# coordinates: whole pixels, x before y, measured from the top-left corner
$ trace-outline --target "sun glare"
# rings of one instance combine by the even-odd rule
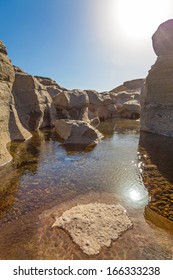
[[[133,39],[139,39],[144,38],[147,36],[151,36],[160,24],[161,23],[169,18],[169,13],[171,8],[171,4],[170,0],[113,0],[112,3],[113,6],[111,10],[112,18],[112,25],[118,25],[123,36],[127,36]]]

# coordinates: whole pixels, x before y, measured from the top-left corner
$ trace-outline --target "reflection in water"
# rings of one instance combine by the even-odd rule
[[[62,230],[52,232],[51,223],[53,223],[52,208],[54,206],[59,209],[58,211],[64,210],[77,203],[86,203],[92,201],[107,201],[107,203],[119,203],[126,208],[134,224],[134,228],[109,249],[104,249],[102,253],[95,257],[99,259],[156,258],[171,258],[170,244],[172,237],[164,232],[160,232],[157,228],[152,229],[145,221],[143,215],[144,206],[148,203],[148,194],[142,182],[141,176],[139,171],[137,154],[139,135],[138,136],[139,124],[137,121],[121,120],[122,121],[107,122],[101,123],[99,128],[105,137],[94,149],[82,151],[71,151],[64,149],[58,141],[55,133],[49,129],[38,133],[34,133],[34,137],[27,142],[19,144],[15,142],[11,143],[10,150],[14,157],[14,162],[9,166],[9,170],[0,181],[0,188],[2,196],[1,203],[0,221],[1,225],[0,239],[1,247],[0,258],[23,259],[32,259],[36,258],[51,259],[55,258],[62,259],[80,259],[87,258],[73,243]],[[151,242],[147,235],[154,236]],[[148,253],[152,247],[152,254]],[[163,245],[163,236],[166,237]],[[8,207],[4,205],[5,200]],[[46,209],[50,209],[44,214]],[[159,253],[156,248],[160,248]]]
[[[105,138],[109,138],[113,136],[115,134],[113,133],[130,134],[128,133],[134,134],[138,134],[139,132],[139,122],[140,121],[136,120],[132,122],[131,120],[125,119],[122,122],[122,119],[120,119],[115,121],[113,120],[109,120],[105,122],[101,122],[99,126],[99,131],[103,134]]]
[[[131,200],[135,202],[143,199],[143,197],[140,192],[141,191],[136,190],[138,189],[133,188],[129,190],[129,194],[128,194]]]
[[[149,204],[149,207],[154,211],[166,218],[173,221],[173,139],[171,138],[160,135],[142,132],[140,135],[139,148],[141,160],[144,166],[143,169],[143,173],[144,183],[148,190],[151,197]]]

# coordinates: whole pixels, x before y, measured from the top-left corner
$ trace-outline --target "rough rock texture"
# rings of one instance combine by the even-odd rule
[[[86,90],[87,93],[89,98],[89,118],[91,119],[95,117],[97,117],[101,120],[104,120],[116,117],[117,111],[116,106],[113,102],[109,94],[101,94],[96,91],[92,90]]]
[[[55,124],[55,128],[57,133],[64,141],[63,143],[66,144],[77,145],[85,147],[97,144],[103,136],[101,133],[87,122],[83,121],[75,120],[68,120],[62,119],[60,120],[56,120]]]
[[[11,141],[16,139],[20,140],[24,140],[31,137],[31,134],[25,130],[20,121],[15,107],[15,103],[11,91],[12,87],[15,77],[15,73],[12,65],[10,60],[7,55],[7,51],[4,44],[0,40],[0,166],[10,161],[12,158],[8,151],[6,147],[7,143]]]
[[[104,120],[114,118],[121,118],[138,119],[140,116],[140,105],[139,103],[140,89],[138,90],[129,90],[132,92],[119,91],[121,92],[110,92],[99,94],[98,92],[89,90],[86,91],[88,95],[89,99],[89,118],[97,117],[101,120]]]
[[[36,130],[43,127],[50,126],[54,123],[55,119],[55,113],[54,109],[52,105],[52,100],[46,89],[44,85],[40,84],[36,78],[23,72],[17,71],[15,75],[15,80],[13,85],[13,89],[12,89],[19,117],[24,127],[29,130]]]
[[[141,109],[139,102],[136,100],[129,100],[131,101],[124,102],[122,106],[121,115],[121,117],[133,119],[138,119],[140,117],[140,113]]]
[[[141,88],[144,82],[144,79],[137,79],[130,81],[124,82],[124,84],[117,87],[108,92],[98,93],[97,91],[91,90],[86,90],[87,93],[89,98],[89,118],[92,118],[97,117],[101,120],[104,120],[114,118],[127,118],[138,119],[140,116],[140,105],[139,103]],[[134,105],[132,111],[132,106],[130,107],[129,105],[129,111],[127,108],[127,104],[125,105],[126,102],[130,102],[131,101]]]
[[[57,115],[59,119],[64,119],[81,120],[88,121],[88,106],[89,102],[88,97],[85,91],[79,90],[73,90],[69,91],[62,91],[57,94],[53,99],[55,107],[56,107]]]
[[[99,253],[103,246],[110,247],[112,239],[114,241],[123,233],[128,229],[132,227],[132,223],[126,213],[126,210],[120,205],[109,205],[98,203],[91,203],[84,205],[78,205],[66,211],[59,217],[57,217],[53,227],[57,226],[66,230],[70,235],[75,243],[79,245],[83,252],[89,255],[93,255]]]
[[[39,82],[44,85],[51,96],[54,102],[56,108],[58,119],[73,119],[89,121],[97,116],[100,120],[104,120],[114,118],[134,118],[134,114],[124,114],[124,110],[123,105],[125,101],[135,100],[139,102],[140,91],[144,80],[143,79],[139,79],[125,82],[124,84],[114,89],[109,92],[100,93],[94,90],[68,90],[64,88],[59,85],[54,81],[49,78],[47,78],[36,76]],[[135,116],[139,118],[138,110]],[[81,102],[83,98],[83,102]]]
[[[67,88],[62,87],[58,84],[57,83],[57,82],[51,79],[46,77],[36,76],[35,77],[39,82],[45,86],[48,92],[52,98],[58,94],[58,93],[63,91],[68,89],[65,89]]]
[[[153,40],[153,45],[156,53],[159,55],[155,63],[150,70],[141,93],[141,105],[142,109],[141,116],[141,130],[161,134],[173,137],[173,84],[172,80],[173,74],[173,36],[171,32],[173,29],[173,20],[171,20],[162,24],[155,33],[152,38]]]

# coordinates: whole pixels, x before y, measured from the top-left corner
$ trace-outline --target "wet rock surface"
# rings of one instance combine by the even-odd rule
[[[83,252],[90,255],[98,254],[100,250],[103,246],[110,247],[111,245],[111,240],[115,241],[120,235],[128,229],[132,227],[132,223],[126,213],[126,210],[122,206],[118,205],[109,205],[97,203],[92,203],[84,205],[78,205],[64,212],[61,217],[56,217],[56,221],[53,225],[53,227],[57,226],[66,230],[72,238],[75,243],[79,245]]]

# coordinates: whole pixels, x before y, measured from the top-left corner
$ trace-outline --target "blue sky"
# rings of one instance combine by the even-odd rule
[[[162,21],[173,17],[170,0],[160,0],[161,5],[158,9],[158,4],[159,0],[138,0],[141,6],[137,7],[137,0],[0,0],[0,38],[5,44],[13,64],[22,68],[30,74],[50,77],[55,80],[61,85],[68,88],[95,89],[99,91],[109,90],[117,86],[125,81],[146,76],[148,71],[156,58],[152,49],[151,40],[151,36],[157,27]],[[150,5],[151,11],[151,19],[155,18],[155,26],[150,27],[150,18],[147,13],[147,4]],[[163,10],[163,4],[168,9]],[[145,10],[142,13],[142,3]],[[151,6],[152,1],[156,6]],[[141,16],[144,12],[145,16]]]

